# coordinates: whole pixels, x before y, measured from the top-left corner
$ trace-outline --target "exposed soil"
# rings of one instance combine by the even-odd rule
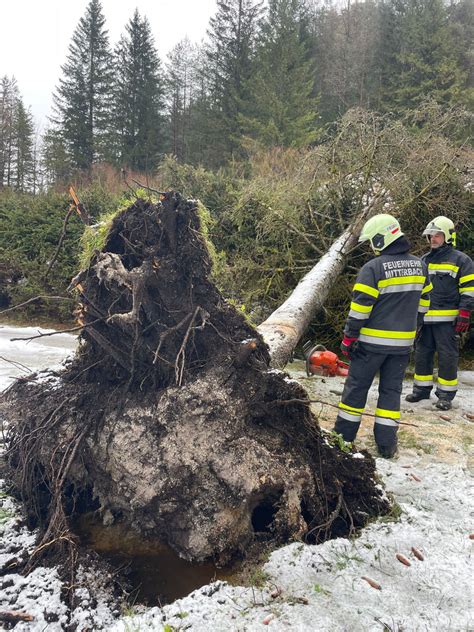
[[[183,558],[193,562],[212,561],[220,566],[244,554],[252,544],[271,541],[275,545],[297,539],[313,543],[354,532],[371,518],[389,511],[389,503],[375,476],[375,463],[370,454],[342,451],[323,436],[308,403],[306,391],[284,373],[269,369],[269,354],[261,337],[230,304],[226,303],[212,281],[210,256],[201,231],[197,203],[169,192],[158,205],[140,200],[115,217],[103,250],[94,254],[89,266],[72,281],[79,294],[78,318],[85,324],[77,354],[64,371],[41,380],[22,379],[9,389],[2,409],[10,424],[8,439],[10,474],[24,502],[31,524],[40,524],[42,537],[25,570],[30,571],[44,554],[54,552],[73,566],[77,542],[70,529],[71,517],[92,510],[107,524],[117,524],[170,546]]]

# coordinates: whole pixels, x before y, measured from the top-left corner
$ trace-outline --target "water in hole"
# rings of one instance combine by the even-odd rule
[[[154,541],[149,541],[120,524],[104,526],[94,513],[82,514],[75,524],[75,530],[81,539],[81,542],[101,555],[115,568],[124,568],[127,579],[136,591],[135,602],[150,606],[166,604],[184,596],[216,579],[230,581],[237,572],[236,568],[218,568],[211,563],[193,564],[182,559],[167,545]]]

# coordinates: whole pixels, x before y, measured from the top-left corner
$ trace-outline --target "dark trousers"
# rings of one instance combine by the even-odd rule
[[[342,435],[345,441],[354,441],[360,426],[361,415],[366,403],[369,389],[377,372],[379,372],[379,395],[375,415],[374,434],[377,445],[381,447],[396,448],[400,413],[400,402],[403,379],[409,358],[409,353],[399,354],[375,353],[366,349],[360,342],[358,347],[351,360],[349,371],[344,388],[334,430]]]
[[[452,322],[440,322],[440,323],[424,325],[416,344],[414,387],[413,392],[418,395],[428,396],[433,387],[434,352],[438,352],[438,381],[435,393],[438,398],[453,400],[457,391],[457,372],[459,352],[458,340]]]

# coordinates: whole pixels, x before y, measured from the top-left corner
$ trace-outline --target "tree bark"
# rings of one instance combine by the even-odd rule
[[[329,250],[303,278],[284,303],[279,307],[262,323],[257,328],[269,348],[272,366],[282,368],[287,364],[295,347],[317,312],[322,307],[329,292],[343,268],[347,254],[357,244],[357,236],[362,224],[370,214],[372,207],[368,205],[357,217],[338,239],[334,242]]]

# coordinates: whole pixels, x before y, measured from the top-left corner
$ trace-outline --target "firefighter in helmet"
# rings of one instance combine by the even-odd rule
[[[431,286],[426,265],[420,259],[409,252],[410,247],[396,218],[387,214],[379,214],[367,221],[362,230],[359,242],[369,242],[376,256],[361,268],[353,288],[352,299],[341,346],[342,353],[350,357],[351,362],[339,408],[334,431],[342,435],[345,441],[353,441],[358,431],[370,387],[378,371],[380,375],[378,404],[375,413],[374,435],[379,453],[388,459],[395,454],[397,447],[397,434],[400,417],[400,401],[403,378],[418,327],[428,309]]]
[[[470,322],[470,315],[474,302],[474,264],[469,256],[455,249],[456,235],[453,222],[448,217],[440,216],[429,222],[423,234],[427,237],[431,250],[421,258],[426,263],[433,288],[430,308],[425,317],[423,326],[416,343],[415,371],[413,392],[406,396],[406,401],[414,402],[429,398],[433,385],[434,353],[438,351],[438,376],[435,394],[438,399],[435,406],[442,410],[449,410],[457,390],[457,375],[459,336],[469,330]]]

